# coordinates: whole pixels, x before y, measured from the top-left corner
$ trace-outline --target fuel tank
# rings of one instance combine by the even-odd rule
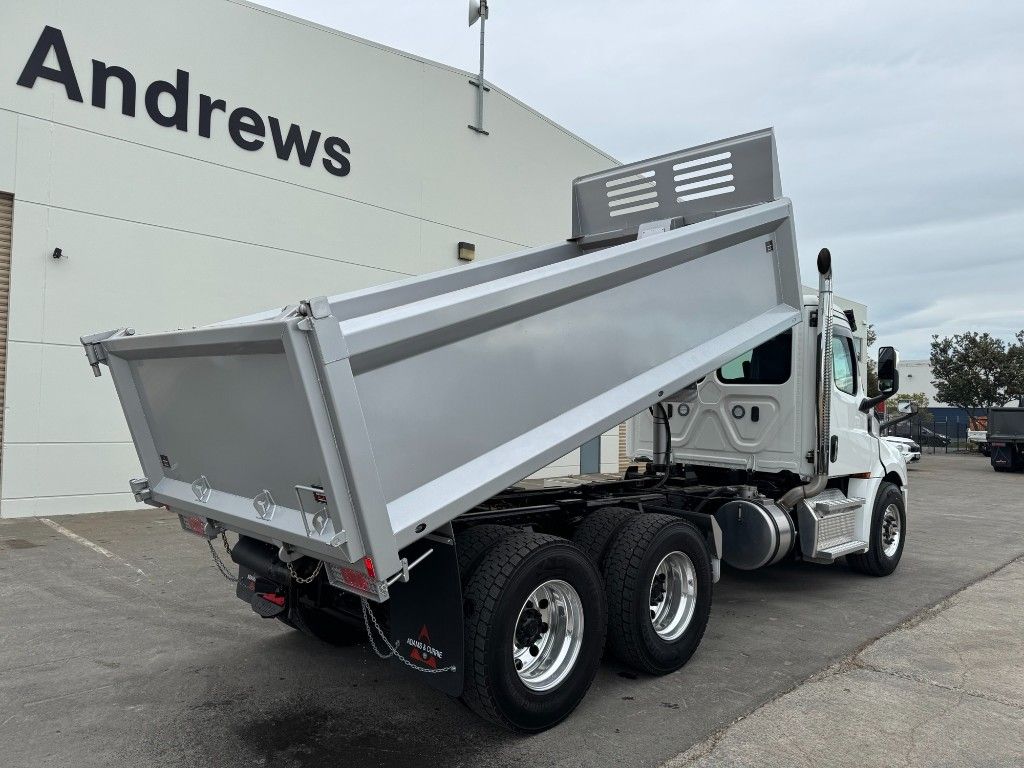
[[[728,501],[719,508],[714,515],[722,531],[723,541],[723,559],[728,565],[743,570],[753,570],[777,563],[791,551],[795,540],[795,527],[788,513],[768,498],[755,497]]]

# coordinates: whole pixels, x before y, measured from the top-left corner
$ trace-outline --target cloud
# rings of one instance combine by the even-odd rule
[[[603,0],[492,0],[488,36],[488,79],[625,162],[771,125],[776,128],[785,193],[794,200],[804,275],[813,275],[812,259],[823,244],[834,251],[838,293],[867,304],[881,343],[898,343],[905,358],[926,356],[931,334],[976,329],[1007,337],[1024,326],[1024,281],[1019,277],[1024,256],[1024,49],[1024,4],[997,2],[855,2],[847,3],[642,0],[626,3]],[[464,0],[433,2],[361,0],[263,0],[263,4],[470,71],[476,69],[477,36],[466,27]]]

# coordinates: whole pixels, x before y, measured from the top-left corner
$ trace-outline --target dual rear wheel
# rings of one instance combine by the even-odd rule
[[[670,673],[682,667],[693,654],[702,639],[710,614],[712,595],[712,573],[710,556],[702,536],[693,525],[676,517],[660,514],[622,514],[620,509],[612,508],[593,513],[590,518],[604,518],[608,523],[604,542],[592,546],[591,552],[603,573],[609,612],[609,651],[620,661],[637,670],[657,675]],[[587,537],[583,524],[577,532],[577,536]],[[594,529],[602,525],[599,520],[588,521]]]
[[[485,719],[519,731],[540,731],[559,723],[579,704],[595,677],[605,645],[606,632],[612,654],[631,667],[656,675],[676,670],[690,658],[704,633],[711,604],[711,564],[703,539],[693,526],[672,516],[643,514],[623,508],[609,508],[592,513],[578,528],[572,540],[496,526],[479,526],[462,533],[458,540],[464,580],[466,648],[464,702]]]
[[[513,532],[491,545],[465,579],[465,654],[463,701],[478,714],[494,723],[525,732],[541,731],[556,724],[572,712],[589,689],[598,668],[605,639],[606,602],[599,572],[582,551],[566,539],[541,534]]]

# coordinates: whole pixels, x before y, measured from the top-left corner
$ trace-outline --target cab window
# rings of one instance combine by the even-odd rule
[[[835,384],[840,391],[852,395],[856,393],[856,372],[857,368],[852,337],[835,335],[833,346],[833,368]]]
[[[788,330],[727,363],[718,370],[717,375],[719,381],[729,384],[745,384],[776,385],[785,383],[790,378],[792,355],[792,331]]]

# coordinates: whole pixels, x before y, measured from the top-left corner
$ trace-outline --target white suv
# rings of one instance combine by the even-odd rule
[[[887,436],[883,439],[894,445],[900,452],[907,464],[921,460],[921,446],[911,439],[901,437]]]

